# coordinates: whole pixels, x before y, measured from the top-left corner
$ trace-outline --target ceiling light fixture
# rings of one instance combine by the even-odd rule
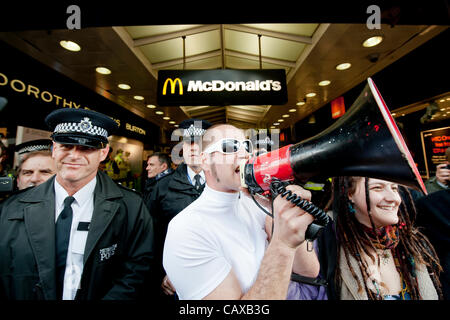
[[[97,67],[96,70],[96,72],[101,74],[106,75],[111,74],[111,70],[105,67]]]
[[[289,114],[285,114],[281,116],[284,118],[288,118],[291,116]]]
[[[289,112],[296,112],[298,110],[296,109],[289,109]]]
[[[149,103],[146,107],[150,109],[154,109],[157,107],[154,105],[150,104]]]
[[[77,52],[81,50],[81,47],[76,43],[72,41],[65,40],[61,40],[63,41],[60,41],[60,45],[67,50],[75,52]]]
[[[306,104],[305,103],[304,101],[300,101],[295,104],[299,106]]]
[[[347,63],[342,63],[336,66],[336,69],[341,71],[344,70],[345,70],[351,67],[351,63],[349,63],[345,62]]]
[[[135,96],[134,97],[135,100],[140,100],[140,101],[145,99],[143,98],[145,97],[137,95]]]
[[[306,93],[306,97],[310,97],[309,98],[316,96],[316,93],[312,92],[311,92],[307,94]]]
[[[170,117],[166,116],[162,118],[165,120],[170,120]]]
[[[122,84],[118,84],[118,86],[120,89],[127,90],[131,89],[131,86],[130,85],[121,83]]]
[[[280,122],[284,122],[284,119],[279,119],[276,121]]]
[[[332,82],[328,80],[324,80],[322,81],[321,81],[317,84],[320,86],[326,86],[330,84]]]
[[[281,123],[276,122],[272,124],[275,126],[277,126]]]
[[[374,36],[365,40],[362,45],[364,46],[362,47],[373,47],[379,44],[383,41],[383,37],[381,36]]]
[[[177,122],[173,121],[169,121],[169,124],[175,124]]]
[[[159,115],[163,115],[165,113],[161,111],[156,111],[155,113]]]

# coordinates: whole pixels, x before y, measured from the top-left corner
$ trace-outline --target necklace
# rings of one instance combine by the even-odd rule
[[[383,265],[387,265],[389,262],[391,256],[390,251],[391,250],[387,249],[381,252],[381,254],[378,253],[378,256],[382,259]]]

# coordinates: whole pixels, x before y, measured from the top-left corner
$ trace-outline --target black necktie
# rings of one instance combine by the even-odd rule
[[[200,182],[201,177],[200,174],[196,174],[194,177],[195,183],[195,185],[194,185],[197,190],[201,187],[202,184]]]
[[[66,264],[67,252],[70,236],[72,220],[73,212],[71,206],[72,202],[76,199],[73,197],[69,196],[64,199],[64,207],[57,220],[55,230],[56,268],[57,296],[58,300],[62,298],[64,278]]]

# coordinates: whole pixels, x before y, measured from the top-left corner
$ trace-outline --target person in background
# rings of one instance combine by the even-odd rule
[[[51,153],[52,140],[48,139],[40,139],[25,142],[16,146],[16,150],[19,156],[19,165],[17,170],[16,179],[17,188],[20,190],[30,187],[36,186],[46,181],[56,173],[56,166]]]
[[[0,217],[0,300],[126,300],[137,299],[143,294],[146,278],[151,274],[153,233],[151,217],[139,194],[116,184],[104,173],[98,170],[99,165],[108,155],[108,136],[117,129],[117,123],[107,116],[91,110],[68,108],[54,110],[46,118],[46,123],[53,132],[51,136],[53,143],[52,155],[56,164],[56,175],[34,188],[29,188],[9,197],[1,206]]]
[[[441,274],[440,279],[442,286],[443,295],[445,300],[450,300],[450,189],[441,190],[433,192],[417,200],[415,203],[417,210],[417,224],[428,238],[434,247],[441,263],[443,271]]]
[[[157,286],[162,286],[163,293],[162,298],[166,295],[173,295],[174,291],[166,284],[169,280],[165,277],[165,273],[162,264],[162,258],[164,243],[168,225],[172,218],[199,197],[204,188],[205,178],[201,165],[200,152],[201,154],[201,138],[206,130],[212,125],[209,122],[198,119],[188,119],[181,122],[179,126],[183,134],[183,143],[182,147],[184,163],[180,164],[174,172],[161,178],[155,185],[149,198],[146,202],[148,208],[154,220],[155,230],[155,251],[156,263],[159,267],[159,280]]]
[[[428,193],[431,193],[442,190],[448,190],[450,187],[450,147],[448,147],[445,152],[446,161],[436,166],[436,175],[425,182],[425,185]]]
[[[146,171],[147,169],[147,177],[143,194],[144,202],[148,203],[147,202],[152,192],[154,187],[159,180],[164,177],[170,174],[174,171],[171,166],[171,160],[169,155],[165,153],[160,152],[156,152],[148,157]]]
[[[321,260],[321,265],[327,278],[329,299],[348,300],[436,300],[442,296],[438,274],[442,269],[435,251],[428,239],[423,235],[415,225],[415,211],[412,197],[407,189],[389,181],[363,177],[339,177],[333,179],[333,221],[322,234],[320,238],[330,239],[320,242],[319,251],[328,252],[327,260]],[[329,250],[330,244],[337,241],[333,250]]]
[[[104,171],[111,179],[116,180],[118,175],[119,170],[115,161],[114,162],[113,153],[113,149],[111,146],[108,151],[108,155],[107,158],[100,163],[99,170]]]
[[[5,177],[7,176],[12,177],[13,175],[11,168],[11,166],[8,162],[8,149],[0,140],[0,177]]]
[[[12,190],[13,192],[13,172],[12,174],[8,168],[8,164],[6,163],[7,155],[7,149],[4,144],[0,141],[0,197],[0,208],[2,203],[10,194]]]

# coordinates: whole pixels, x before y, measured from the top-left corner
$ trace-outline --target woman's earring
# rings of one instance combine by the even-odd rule
[[[348,209],[351,214],[354,214],[356,212],[354,207],[354,203],[350,201],[348,201]]]

